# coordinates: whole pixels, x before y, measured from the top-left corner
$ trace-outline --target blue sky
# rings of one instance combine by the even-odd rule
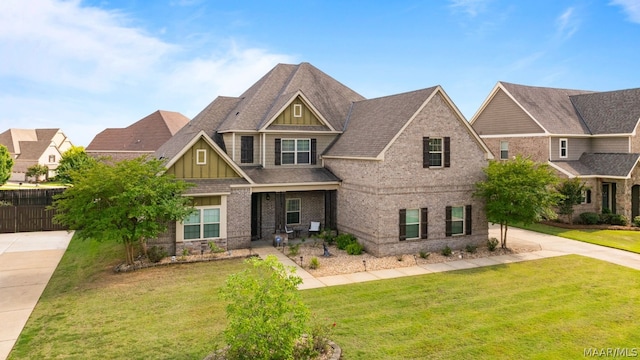
[[[640,0],[573,0],[506,1],[500,0],[399,1],[310,1],[136,0],[121,1],[1,0],[0,11],[0,132],[8,128],[61,128],[76,145],[86,146],[96,134],[108,127],[125,127],[159,109],[181,112],[191,119],[218,95],[237,96],[278,63],[308,62],[369,99],[440,84],[469,120],[498,80],[529,85],[603,91],[640,87]]]

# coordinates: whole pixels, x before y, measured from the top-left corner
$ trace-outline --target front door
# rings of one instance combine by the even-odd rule
[[[631,220],[633,221],[634,218],[640,215],[640,185],[634,185],[632,188],[632,197],[631,201],[632,207],[632,215]]]
[[[253,193],[251,199],[251,240],[259,240],[261,237],[261,193]]]
[[[602,183],[602,205],[603,213],[607,209],[614,214],[616,213],[616,183]]]

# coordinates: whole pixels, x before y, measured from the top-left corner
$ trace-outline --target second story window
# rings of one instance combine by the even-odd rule
[[[437,138],[423,137],[423,167],[426,168],[434,167],[435,168],[450,167],[450,138],[448,137]]]
[[[315,164],[315,139],[276,139],[275,148],[275,165],[288,165],[311,164]]]
[[[567,158],[568,154],[568,140],[566,139],[560,139],[559,142],[559,157],[562,158]]]
[[[54,155],[49,155],[49,161],[47,162],[51,163],[55,163],[56,160],[56,156]]]
[[[500,144],[500,159],[503,160],[508,160],[509,158],[509,152],[508,145],[508,141],[501,141]]]
[[[254,159],[253,160],[254,150],[254,137],[252,136],[241,136],[241,163],[253,163]]]

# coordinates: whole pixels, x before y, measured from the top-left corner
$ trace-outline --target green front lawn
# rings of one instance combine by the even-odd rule
[[[336,323],[333,337],[343,348],[343,359],[449,359],[582,358],[584,348],[634,348],[640,343],[637,321],[640,316],[640,289],[637,285],[638,271],[581,256],[566,256],[522,263],[301,291],[315,318],[327,324]],[[223,341],[222,332],[226,322],[224,307],[218,292],[228,274],[239,271],[245,264],[235,260],[155,268],[124,274],[113,274],[110,270],[116,257],[123,258],[120,248],[113,245],[73,241],[11,353],[10,359],[88,359],[201,359]]]
[[[609,247],[628,251],[636,253],[640,253],[640,231],[628,230],[613,230],[581,229],[579,230],[563,228],[537,223],[526,225],[519,224],[514,226],[525,229],[538,232],[562,237],[580,241]]]

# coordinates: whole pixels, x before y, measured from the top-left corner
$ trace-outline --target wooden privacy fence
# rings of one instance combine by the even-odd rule
[[[37,231],[67,230],[63,226],[53,223],[52,219],[55,214],[55,210],[50,210],[46,209],[53,203],[53,196],[64,191],[64,189],[28,189],[24,190],[16,190],[0,191],[0,233],[28,232]]]

